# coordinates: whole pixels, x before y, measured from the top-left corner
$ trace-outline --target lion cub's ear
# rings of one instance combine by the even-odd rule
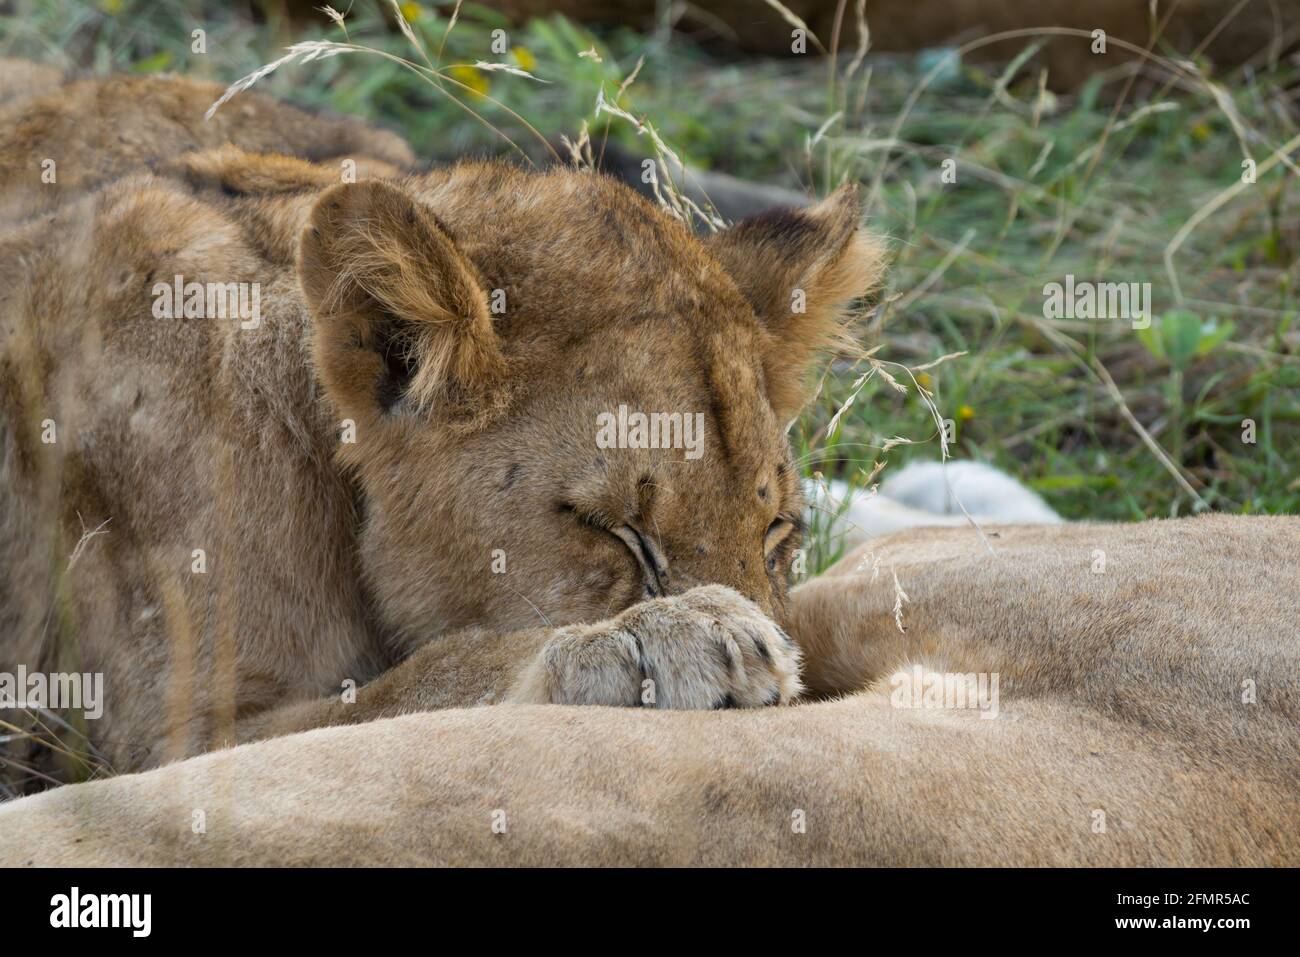
[[[834,343],[842,335],[844,305],[873,291],[882,274],[885,257],[881,241],[859,228],[860,208],[856,186],[846,184],[825,200],[804,209],[776,209],[748,218],[708,239],[710,250],[726,269],[771,334],[764,361],[769,398],[780,419],[785,420],[796,415],[803,401],[803,378],[817,353]]]
[[[345,415],[367,417],[404,412],[432,412],[461,427],[476,428],[501,409],[505,401],[505,365],[488,312],[486,296],[473,267],[431,212],[411,195],[391,183],[371,182],[336,186],[320,196],[299,245],[298,275],[315,322],[314,357],[326,391]]]

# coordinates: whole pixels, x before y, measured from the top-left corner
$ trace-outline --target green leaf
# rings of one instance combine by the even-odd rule
[[[1235,330],[1234,324],[1230,321],[1225,322],[1221,325],[1214,320],[1210,320],[1202,325],[1200,340],[1197,345],[1196,353],[1198,357],[1207,355],[1230,337]]]
[[[1161,360],[1166,358],[1160,334],[1161,326],[1155,322],[1143,328],[1136,329],[1137,337],[1153,356]]]
[[[1184,311],[1173,311],[1163,315],[1160,324],[1163,353],[1175,370],[1184,370],[1197,353],[1197,349],[1201,336],[1201,320],[1194,314]]]
[[[1032,488],[1038,491],[1061,491],[1085,488],[1103,489],[1112,487],[1118,484],[1118,480],[1113,476],[1074,474],[1072,475],[1056,475],[1035,479],[1030,482]]]
[[[141,74],[156,73],[167,69],[173,63],[173,55],[171,51],[165,50],[138,61],[131,66],[132,72]]]

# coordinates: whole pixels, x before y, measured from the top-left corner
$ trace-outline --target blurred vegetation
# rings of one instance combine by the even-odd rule
[[[597,152],[606,136],[646,156],[650,146],[631,122],[594,111],[599,93],[652,125],[689,164],[821,193],[846,178],[863,183],[871,226],[890,237],[895,258],[888,289],[860,327],[881,366],[842,358],[829,369],[815,403],[794,431],[808,471],[862,482],[883,457],[890,467],[940,454],[937,421],[916,387],[932,391],[939,415],[952,421],[951,456],[987,460],[1025,480],[1067,517],[1125,520],[1186,513],[1202,506],[1241,513],[1300,511],[1300,328],[1297,324],[1297,166],[1269,158],[1297,135],[1297,67],[1261,57],[1229,75],[1215,76],[1204,62],[1179,73],[1151,62],[1134,84],[1125,69],[1100,74],[1069,97],[1050,94],[1028,62],[1000,72],[970,65],[954,50],[854,62],[853,50],[834,59],[744,60],[708,55],[667,30],[648,35],[588,29],[555,17],[514,28],[484,6],[465,2],[449,32],[452,4],[403,3],[400,10],[426,52],[453,82],[434,84],[399,63],[361,52],[283,65],[256,88],[305,104],[358,115],[400,131],[429,161],[511,150],[506,137],[537,160],[561,133],[575,140],[586,122]],[[0,52],[96,73],[177,71],[230,84],[302,40],[348,41],[423,62],[377,4],[357,2],[343,29],[326,18],[290,22],[275,3],[262,3],[255,19],[243,5],[130,0],[12,2],[13,15],[0,20]],[[1081,280],[1152,283],[1154,325],[1140,332],[1124,321],[1045,319],[1043,287],[1069,273]],[[1166,249],[1197,211],[1242,179],[1244,156],[1257,161],[1259,177],[1198,224],[1171,258],[1177,289],[1165,264]],[[479,61],[510,64],[538,79],[473,67]],[[206,30],[207,53],[190,52],[194,29]],[[853,401],[829,438],[825,426],[852,395]],[[506,30],[504,55],[490,49],[495,29]],[[956,183],[940,178],[945,159],[955,159]],[[919,372],[914,368],[956,351],[966,353]],[[1254,421],[1254,444],[1242,440],[1245,419]],[[887,450],[893,436],[913,440]]]

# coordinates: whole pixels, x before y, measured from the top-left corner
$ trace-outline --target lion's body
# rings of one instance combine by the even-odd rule
[[[863,693],[798,707],[718,713],[519,706],[441,711],[255,743],[142,775],[67,788],[0,809],[0,865],[740,864],[1294,866],[1300,862],[1300,646],[1295,611],[1300,594],[1300,524],[1294,519],[1208,517],[1127,525],[1062,525],[1001,529],[990,556],[970,529],[927,529],[883,538],[794,593],[798,633],[833,647],[840,680],[878,682]],[[985,720],[976,709],[895,708],[886,674],[912,664],[966,672],[1001,669],[998,717]],[[908,592],[901,635],[894,623],[893,572]],[[193,809],[206,809],[207,832],[192,832]],[[1106,553],[1105,571],[1094,573],[1097,549]]]

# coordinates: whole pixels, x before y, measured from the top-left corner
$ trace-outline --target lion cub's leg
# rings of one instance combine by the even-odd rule
[[[807,692],[818,697],[861,691],[893,665],[905,658],[910,644],[905,633],[899,631],[890,602],[883,589],[864,587],[863,580],[856,576],[822,576],[799,586],[791,593],[789,607],[789,628],[802,653],[803,663],[802,679]]]
[[[788,628],[803,652],[803,681],[810,696],[830,696],[861,691],[905,666],[924,660],[960,671],[1007,670],[1009,663],[970,629],[950,628],[951,612],[970,603],[978,607],[983,598],[982,589],[999,587],[999,565],[986,559],[977,535],[969,528],[927,528],[904,531],[876,539],[850,552],[831,568],[792,590],[788,605]],[[957,561],[974,562],[957,575],[958,588],[946,576]]]
[[[635,605],[614,618],[598,623],[506,633],[469,629],[444,635],[417,650],[410,658],[356,691],[354,700],[334,697],[293,705],[246,719],[236,731],[241,742],[334,725],[360,723],[414,712],[504,702],[698,709],[769,706],[792,701],[801,691],[798,648],[787,635],[752,603],[726,586],[710,585]]]

